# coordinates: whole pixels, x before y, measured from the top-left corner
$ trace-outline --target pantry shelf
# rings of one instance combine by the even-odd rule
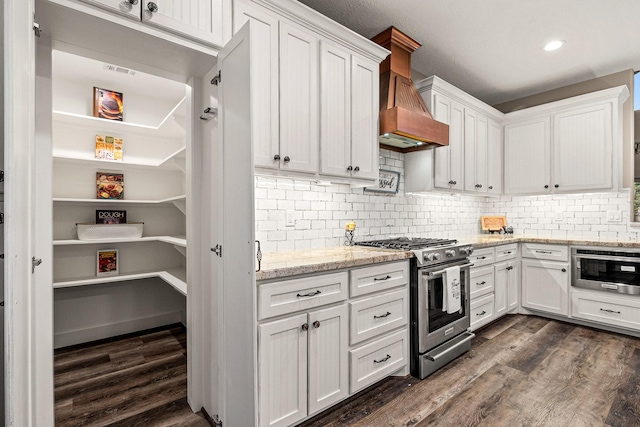
[[[98,159],[91,157],[95,154],[91,152],[74,152],[58,149],[54,149],[53,156],[54,161],[65,165],[87,167],[111,168],[124,169],[150,169],[173,170],[182,171],[186,147],[181,147],[174,152],[163,158],[137,157],[128,156],[126,160],[119,161]]]
[[[79,240],[75,239],[61,240],[54,240],[52,245],[57,246],[82,245],[96,245],[108,243],[127,243],[150,242],[156,241],[171,244],[175,246],[186,248],[186,240],[185,236],[146,236],[148,237],[104,240]]]
[[[95,199],[73,198],[53,198],[53,203],[66,203],[89,204],[97,204],[106,205],[110,204],[143,205],[172,204],[179,201],[186,200],[186,195],[179,195],[163,199],[155,200],[111,199]]]

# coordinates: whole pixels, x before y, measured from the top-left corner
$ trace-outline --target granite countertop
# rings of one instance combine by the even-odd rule
[[[282,252],[272,252],[264,253],[261,264],[261,271],[256,273],[256,280],[262,280],[287,277],[296,275],[328,271],[365,265],[407,259],[411,258],[413,254],[407,251],[391,250],[358,246],[345,246],[333,248],[300,250]]]
[[[256,275],[256,281],[289,277],[297,275],[315,273],[355,267],[371,264],[387,262],[412,258],[413,254],[409,251],[393,250],[359,246],[298,250],[283,252],[268,252],[263,254],[261,269]],[[475,235],[459,239],[459,243],[472,245],[476,248],[491,247],[505,244],[522,242],[570,245],[620,247],[640,249],[640,242],[632,241],[596,240],[547,237],[535,237],[515,235]]]

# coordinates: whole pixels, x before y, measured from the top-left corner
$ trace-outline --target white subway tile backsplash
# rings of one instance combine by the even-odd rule
[[[347,184],[318,185],[314,182],[286,178],[256,177],[255,183],[256,213],[256,238],[262,242],[264,252],[342,246],[345,240],[345,223],[356,221],[355,240],[368,240],[397,236],[459,238],[480,233],[480,215],[506,215],[508,224],[514,227],[516,233],[527,236],[550,236],[564,238],[616,238],[636,240],[640,237],[640,229],[628,226],[630,207],[629,191],[584,194],[488,197],[435,192],[423,194],[404,194],[404,154],[381,149],[380,164],[382,169],[400,171],[401,177],[398,194],[388,194],[364,192],[362,188],[352,188]],[[624,221],[612,223],[606,220],[607,210],[622,210]],[[293,211],[294,227],[285,227],[286,211]]]

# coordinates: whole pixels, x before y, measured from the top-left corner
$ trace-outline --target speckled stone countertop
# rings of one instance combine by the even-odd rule
[[[320,249],[299,250],[283,252],[272,252],[264,253],[261,265],[261,271],[256,273],[256,281],[287,277],[296,275],[328,271],[365,265],[407,259],[413,256],[411,252],[395,250],[390,250],[357,246],[350,247],[340,247]]]
[[[541,237],[510,235],[486,235],[469,236],[459,239],[460,243],[473,245],[475,248],[490,247],[504,244],[525,242],[526,243],[539,243],[584,246],[595,246],[616,247],[635,248],[640,249],[640,242],[636,241],[626,241],[582,239],[547,237]]]

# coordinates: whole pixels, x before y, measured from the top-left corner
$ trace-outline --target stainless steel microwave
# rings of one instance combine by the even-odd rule
[[[572,247],[571,251],[572,265],[572,286],[577,287],[625,294],[640,295],[640,250],[630,248],[606,247]]]

